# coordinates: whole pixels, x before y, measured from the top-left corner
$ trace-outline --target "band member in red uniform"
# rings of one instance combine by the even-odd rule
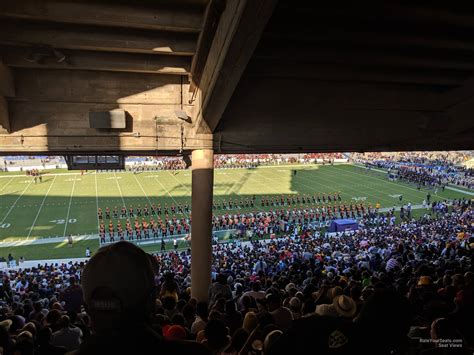
[[[106,212],[105,210],[106,218],[106,219],[110,219],[110,211],[109,207],[106,207]]]
[[[148,226],[149,227],[147,222],[145,221],[143,221],[142,224],[142,228],[144,232],[144,236],[146,240],[147,239],[149,238],[149,230]]]
[[[98,213],[97,211],[99,220],[102,220],[103,219],[102,214],[102,209],[100,208],[98,208]]]
[[[130,224],[128,224],[126,228],[127,230],[127,236],[129,240],[133,240],[134,239],[133,236],[133,232],[132,228]]]
[[[120,221],[119,220],[117,227],[117,233],[120,241],[123,241],[124,239],[124,235],[122,226]]]
[[[141,238],[141,230],[139,222],[136,219],[135,224],[135,228],[137,239],[138,240],[142,239]]]
[[[118,217],[118,210],[116,205],[113,210],[113,216],[116,220]]]
[[[132,206],[133,205],[130,205],[129,210],[129,217],[134,217],[134,210]]]
[[[106,242],[105,237],[105,228],[103,224],[100,224],[99,230],[100,242],[101,244]]]

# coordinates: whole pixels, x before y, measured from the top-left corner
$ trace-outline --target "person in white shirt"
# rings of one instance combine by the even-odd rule
[[[265,292],[261,290],[261,285],[260,281],[255,281],[252,286],[252,290],[250,291],[245,292],[242,296],[242,297],[246,296],[250,296],[257,300],[265,298]]]
[[[263,271],[265,273],[267,269],[267,263],[264,261],[262,256],[260,256],[259,261],[256,262],[254,266],[254,270],[257,274],[258,273],[261,271]]]

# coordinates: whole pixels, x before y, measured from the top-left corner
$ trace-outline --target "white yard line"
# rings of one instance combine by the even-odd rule
[[[190,189],[181,183],[175,176],[176,175],[171,174],[169,171],[169,170],[167,171],[170,176],[171,176],[182,186],[190,193],[192,193]]]
[[[141,184],[137,178],[135,174],[133,174],[134,177],[140,187],[146,198],[147,199],[149,204],[150,204],[150,208],[152,204],[152,203],[147,194],[143,188]]]
[[[95,181],[96,199],[96,203],[97,209],[96,213],[97,219],[97,229],[99,233],[99,229],[100,223],[98,213],[99,206],[98,199],[98,195],[97,178],[97,173],[96,171],[94,175]]]
[[[0,191],[0,192],[4,192],[2,191],[12,182],[14,178],[13,177],[7,182],[8,183],[4,185]]]
[[[354,186],[362,189],[360,191],[357,189],[361,194],[365,193],[375,198],[375,200],[379,202],[386,201],[391,205],[396,203],[397,201],[393,199],[385,197],[380,194],[380,188],[376,187],[369,186],[369,184],[355,183],[354,181]],[[407,188],[411,188],[402,184],[394,184],[395,186],[388,185],[383,187],[389,189],[397,194],[400,193],[400,189]],[[422,197],[407,191],[406,193],[401,194],[413,201],[419,201]],[[338,169],[339,175],[343,175],[344,172],[350,173],[356,175],[360,177],[365,177],[365,175],[349,171]],[[388,181],[381,179],[376,179],[380,182],[377,184],[374,183],[375,186],[380,185]],[[376,192],[374,194],[370,194],[366,189],[369,189]],[[324,175],[330,174],[324,171],[320,173]],[[331,181],[330,178],[325,180]],[[419,193],[423,192],[415,190]],[[353,190],[355,188],[348,188]]]
[[[167,170],[168,174],[170,175],[182,186],[191,194],[190,198],[192,199],[192,191],[185,185],[180,182],[175,176],[176,175],[171,174],[169,170]],[[221,202],[224,201],[224,198],[218,196],[213,193],[213,199],[216,198]]]
[[[66,235],[67,226],[68,224],[70,211],[71,205],[72,200],[75,186],[76,180],[75,178],[74,180],[72,190],[71,192],[69,204],[68,208],[67,213],[64,230],[63,236],[65,237]]]
[[[376,180],[383,181],[394,185],[400,187],[412,190],[418,193],[420,193],[420,190],[418,190],[409,186],[401,185],[398,183],[393,182],[388,180],[383,179],[382,177],[378,177],[369,175],[366,175],[366,176]],[[353,172],[344,170],[344,172],[348,172],[347,173],[356,175],[360,176],[362,174],[360,174]],[[386,171],[378,170],[380,169],[375,169],[371,168],[371,170],[378,171],[378,172],[387,173]],[[352,164],[352,165],[357,167],[361,169],[363,169],[366,167],[362,167],[358,165]],[[341,169],[338,170],[341,171]]]
[[[15,201],[7,212],[3,219],[0,223],[1,224],[3,224],[8,217],[11,212],[16,205],[16,204],[21,197],[22,197],[24,193],[29,187],[32,184],[33,180],[30,181],[30,182],[25,188],[20,195]]]
[[[39,215],[41,211],[45,201],[57,177],[58,176],[55,176],[44,197],[41,204],[36,216],[31,227],[27,237],[26,240],[28,240],[31,234],[36,222]]]
[[[474,192],[472,192],[464,190],[449,186],[446,186],[445,188],[450,190],[465,194],[472,196],[474,196]]]
[[[120,194],[122,201],[123,206],[126,208],[126,206],[123,196],[120,186],[118,182],[118,180],[116,176],[116,173],[114,172],[115,181],[116,181],[118,189],[119,189]]]
[[[155,177],[154,178],[161,186],[171,198],[175,203],[175,204],[179,204],[178,203],[175,199],[161,182],[160,180]],[[188,213],[185,213],[183,210],[183,214],[187,217],[189,217]]]

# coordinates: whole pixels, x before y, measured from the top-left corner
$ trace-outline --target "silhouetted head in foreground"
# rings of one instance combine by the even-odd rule
[[[83,272],[82,283],[87,310],[91,318],[94,331],[98,333],[105,331],[118,330],[142,325],[147,323],[152,314],[155,297],[154,276],[152,264],[149,257],[144,251],[133,244],[126,242],[119,242],[102,248],[90,259]]]

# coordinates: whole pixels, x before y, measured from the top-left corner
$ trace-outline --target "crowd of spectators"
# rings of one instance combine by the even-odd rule
[[[459,164],[473,157],[466,152],[404,152],[402,153],[374,153],[352,154],[351,159],[356,162],[365,165],[368,169],[373,167],[387,170],[393,173],[391,176],[422,186],[443,187],[449,184],[453,184],[474,190],[474,169]]]
[[[428,214],[418,220],[408,219],[398,224],[372,224],[369,219],[362,220],[362,227],[355,233],[321,234],[305,228],[278,238],[213,245],[212,282],[207,303],[191,298],[190,249],[148,255],[131,243],[121,242],[104,247],[86,263],[71,263],[59,265],[39,265],[32,269],[3,270],[0,288],[0,346],[5,354],[62,354],[68,351],[77,351],[81,354],[117,353],[268,354],[348,353],[406,354],[424,351],[428,354],[442,353],[447,345],[454,353],[471,353],[474,344],[473,311],[473,234],[474,212],[470,201],[462,200],[441,211],[435,219]]]
[[[352,153],[350,159],[366,161],[383,160],[395,162],[402,162],[406,163],[430,165],[445,166],[449,166],[458,165],[472,158],[473,158],[473,152],[467,151],[422,151],[415,151],[411,152],[383,152],[361,153]]]
[[[249,169],[264,165],[300,164],[306,164],[318,162],[328,163],[333,162],[337,159],[346,159],[342,153],[313,153],[309,154],[220,154],[214,156],[214,168],[247,168]],[[127,164],[128,170],[137,172],[155,170],[178,170],[185,169],[186,165],[184,161],[181,157],[144,157],[138,161],[135,159]]]

